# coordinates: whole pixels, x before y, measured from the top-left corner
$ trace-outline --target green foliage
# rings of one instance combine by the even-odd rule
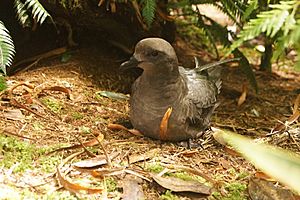
[[[148,26],[150,26],[151,25],[153,21],[155,16],[156,6],[156,0],[142,0],[140,1],[143,6],[142,10],[142,14]]]
[[[164,195],[163,193],[160,197],[161,200],[179,200],[181,199],[177,196],[173,194],[172,193],[170,190],[167,190]]]
[[[15,48],[11,37],[8,30],[6,28],[2,22],[1,20],[0,22],[0,68],[6,75],[6,67],[11,65],[13,61],[13,59],[15,52]]]
[[[221,139],[236,149],[243,156],[247,159],[257,167],[266,173],[280,182],[287,185],[299,193],[300,191],[299,181],[300,177],[300,158],[297,154],[279,148],[264,144],[258,144],[251,140],[247,138],[240,135],[235,134],[228,131],[219,130],[215,134],[216,137]],[[281,173],[283,172],[290,172],[288,173]]]
[[[73,114],[72,112],[72,116],[75,120],[79,120],[84,118],[84,115],[78,112],[74,112]]]
[[[277,60],[281,55],[284,55],[284,50],[289,47],[295,47],[298,51],[298,61],[297,66],[300,66],[299,54],[300,52],[300,22],[299,15],[299,11],[300,1],[280,1],[280,4],[269,5],[270,10],[264,11],[258,14],[256,18],[252,19],[245,25],[243,29],[237,37],[238,38],[230,47],[226,55],[230,54],[234,50],[239,47],[242,43],[246,41],[254,38],[258,36],[263,33],[268,37],[273,39],[275,42],[275,51],[273,55],[273,59]],[[249,14],[257,5],[253,3],[251,10],[247,10],[247,18]]]
[[[49,14],[43,7],[39,2],[38,0],[26,0],[24,4],[19,0],[14,0],[14,8],[15,8],[18,21],[22,24],[23,27],[30,26],[29,12],[31,11],[31,16],[40,24],[42,24],[48,16],[53,22],[53,21],[50,15]],[[10,66],[12,64],[14,55],[15,53],[15,48],[11,37],[8,30],[6,28],[2,22],[1,20],[0,22],[0,68],[6,75],[6,67]]]
[[[244,184],[236,182],[232,182],[234,183],[227,184],[225,187],[225,189],[228,191],[228,195],[227,196],[222,198],[224,200],[246,200],[245,192],[247,188],[248,187]]]
[[[53,21],[50,15],[39,2],[38,0],[26,0],[25,5],[29,11],[29,9],[31,9],[32,17],[36,19],[38,23],[42,24],[48,16],[52,21]]]
[[[17,164],[15,168],[14,169],[15,172],[22,172],[33,167],[32,164],[33,160],[37,158],[39,155],[41,151],[33,145],[29,143],[20,141],[12,137],[8,137],[0,135],[0,148],[2,156],[1,163],[4,167],[9,168],[16,164]]]
[[[26,0],[25,3],[23,3],[19,0],[14,0],[14,5],[16,12],[18,21],[20,22],[22,26],[27,27],[25,26],[30,26],[31,23],[30,19],[31,15],[39,24],[42,24],[46,19],[48,17],[53,21],[50,15],[44,8],[40,3],[38,0]]]
[[[30,15],[28,13],[28,8],[25,6],[26,5],[19,0],[16,0],[14,1],[14,5],[16,12],[16,16],[20,24],[24,27],[29,27],[31,26]]]
[[[4,77],[0,75],[0,92],[6,89],[7,87],[6,81],[5,81]]]
[[[59,113],[63,107],[61,103],[58,101],[54,99],[50,98],[43,98],[42,101],[51,111],[55,113]]]
[[[238,36],[238,40],[237,40],[232,44],[228,53],[227,54],[231,53],[235,49],[240,46],[243,42],[254,38],[262,33],[266,33],[267,36],[273,37],[281,30],[288,32],[295,22],[292,19],[294,14],[290,15],[292,8],[297,4],[293,1],[281,1],[280,4],[274,5],[270,5],[271,8],[273,8],[272,10],[263,12],[258,15],[256,19],[252,19],[245,25],[243,29]]]

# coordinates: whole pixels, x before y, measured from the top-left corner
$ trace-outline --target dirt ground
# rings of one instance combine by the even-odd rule
[[[128,113],[129,109],[128,100],[102,96],[98,91],[108,91],[128,93],[132,82],[138,73],[131,72],[120,74],[118,70],[119,64],[127,58],[116,56],[117,52],[113,54],[107,53],[106,49],[89,48],[85,47],[72,52],[69,60],[61,63],[61,57],[41,61],[32,69],[20,72],[7,78],[9,89],[23,82],[28,83],[13,90],[12,94],[3,93],[1,102],[0,129],[2,134],[15,137],[19,140],[34,144],[41,148],[47,146],[54,148],[70,146],[93,140],[97,135],[104,136],[101,145],[97,144],[93,147],[88,147],[93,154],[104,155],[105,151],[109,154],[118,154],[112,161],[110,168],[117,168],[124,167],[123,162],[127,163],[125,166],[128,171],[111,175],[117,183],[116,189],[112,191],[106,190],[100,197],[105,196],[109,199],[119,199],[125,190],[124,186],[128,177],[137,181],[144,191],[145,199],[168,199],[161,196],[167,192],[152,181],[150,183],[146,178],[151,179],[149,165],[157,165],[169,168],[169,174],[184,167],[195,170],[212,186],[214,191],[229,199],[249,199],[246,189],[240,191],[240,198],[234,198],[228,184],[236,183],[248,185],[249,177],[254,176],[257,171],[252,165],[240,156],[235,155],[208,135],[198,140],[198,147],[187,148],[184,144],[161,142],[135,135],[125,130],[109,129],[108,124],[121,124],[130,128]],[[298,131],[294,134],[285,132],[267,136],[277,124],[285,122],[292,114],[293,103],[299,93],[300,85],[300,75],[290,70],[279,69],[275,66],[272,75],[265,72],[255,72],[259,87],[258,95],[249,86],[246,78],[234,64],[224,66],[222,91],[220,97],[220,105],[213,115],[211,126],[230,130],[240,134],[249,136],[300,153]],[[37,159],[33,162],[34,169],[27,170],[23,173],[13,172],[13,168],[8,169],[2,168],[3,175],[0,179],[0,186],[14,193],[20,193],[24,188],[41,198],[50,191],[66,191],[57,184],[58,179],[54,174],[56,167],[51,168],[50,173],[45,173],[38,169],[42,162]],[[50,160],[53,155],[60,155],[60,159],[57,164],[61,163],[67,157],[82,150],[82,148],[74,148],[43,155]],[[169,197],[169,199],[222,199],[215,196],[200,195],[195,197],[188,194],[179,194],[179,197]],[[65,173],[72,182],[85,172],[80,172],[66,164]],[[240,106],[236,105],[244,89],[247,85],[246,99]],[[12,117],[2,115],[12,110],[22,111]],[[85,153],[76,157],[76,161],[83,160],[89,157],[89,153]],[[138,162],[128,162],[138,156],[145,157]],[[93,199],[99,196],[79,196],[84,199]],[[19,101],[13,105],[11,99]],[[103,178],[97,178],[98,182],[103,182]],[[295,123],[290,126],[298,127]],[[3,151],[1,157],[6,156]],[[173,170],[171,166],[177,166]],[[58,199],[64,198],[60,195]]]

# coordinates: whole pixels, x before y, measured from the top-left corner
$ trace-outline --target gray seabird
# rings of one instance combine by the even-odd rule
[[[200,137],[210,124],[210,119],[213,112],[217,106],[217,97],[220,91],[221,83],[219,76],[219,70],[212,68],[205,69],[197,67],[193,69],[188,69],[178,66],[178,60],[175,52],[172,46],[165,40],[158,38],[146,38],[137,43],[133,56],[127,61],[121,64],[121,69],[125,69],[133,67],[138,67],[143,69],[143,73],[134,83],[132,87],[132,92],[130,100],[130,120],[134,128],[138,130],[146,136],[157,139],[171,141],[180,141]]]

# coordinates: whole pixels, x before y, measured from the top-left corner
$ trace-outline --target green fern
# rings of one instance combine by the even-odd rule
[[[30,27],[31,22],[30,21],[30,16],[29,16],[27,8],[24,3],[23,4],[20,0],[16,0],[14,1],[14,5],[16,12],[16,16],[18,20],[23,27]]]
[[[2,21],[0,21],[0,68],[6,75],[6,67],[11,65],[13,61],[14,53],[15,55],[15,50],[14,45],[8,30],[7,30]]]
[[[38,0],[26,0],[25,5],[27,9],[31,9],[32,14],[33,18],[35,18],[36,19],[38,23],[42,24],[48,16],[50,18],[52,22],[54,22],[53,21],[50,15],[40,3]]]
[[[150,26],[151,25],[153,21],[155,16],[156,6],[156,1],[154,0],[141,0],[142,6],[143,4],[142,14],[148,26]]]
[[[281,1],[280,4],[270,5],[270,7],[273,10],[263,12],[258,15],[256,19],[249,20],[249,22],[240,33],[237,40],[232,44],[230,48],[226,54],[226,56],[230,54],[233,50],[239,47],[243,42],[254,38],[263,33],[272,38],[280,31],[285,31],[290,30],[291,25],[287,22],[291,22],[291,18],[293,18],[293,12],[291,12],[293,8],[297,8],[300,2],[294,1]]]

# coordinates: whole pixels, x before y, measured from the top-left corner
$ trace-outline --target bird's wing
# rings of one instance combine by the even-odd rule
[[[193,69],[187,69],[180,67],[179,69],[181,74],[185,80],[187,84],[188,89],[188,93],[185,99],[185,103],[187,104],[186,117],[190,119],[192,123],[197,123],[198,121],[205,126],[209,119],[213,111],[217,105],[217,96],[219,92],[219,89],[221,85],[221,80],[210,80],[208,74],[205,75],[201,73],[197,72]]]

